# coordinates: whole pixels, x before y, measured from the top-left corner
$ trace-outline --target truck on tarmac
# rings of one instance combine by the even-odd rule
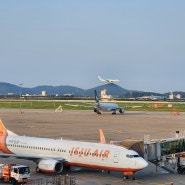
[[[13,184],[14,185],[20,184],[24,184],[30,181],[30,170],[28,166],[21,165],[17,164],[0,164],[0,182],[9,182]]]

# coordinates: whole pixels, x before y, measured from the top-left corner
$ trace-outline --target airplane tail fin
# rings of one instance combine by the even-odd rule
[[[101,130],[103,129],[99,129],[100,137],[100,143],[106,143],[106,142],[103,131]]]
[[[5,128],[5,127],[1,119],[0,121],[0,137],[3,136],[4,137],[8,135],[16,135],[16,134],[12,132]]]
[[[97,91],[95,89],[95,99],[96,103],[99,103],[99,99],[97,95]]]
[[[0,119],[0,150],[5,153],[7,154],[11,154],[11,152],[7,147],[6,143],[6,139],[7,135],[11,134],[15,134],[14,133],[6,129],[2,121]]]
[[[98,74],[98,79],[103,82],[106,80],[102,79]]]
[[[0,138],[2,136],[6,136],[7,134],[7,129],[5,128],[3,123],[1,119],[0,122]]]

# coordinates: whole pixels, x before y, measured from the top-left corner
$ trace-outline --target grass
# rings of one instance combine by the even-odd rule
[[[79,102],[73,101],[67,102],[69,101],[55,101],[49,100],[51,101],[21,101],[23,102],[17,101],[0,101],[0,108],[19,108],[21,107],[23,109],[51,109],[55,110],[61,105],[63,110],[93,110],[94,104],[94,102],[88,102],[88,103],[83,101]],[[172,112],[174,108],[178,109],[181,112],[185,112],[185,103],[179,102],[171,103],[163,102],[165,103],[149,102],[119,102],[118,105],[126,110],[133,111],[165,111]],[[172,105],[172,107],[169,106]]]

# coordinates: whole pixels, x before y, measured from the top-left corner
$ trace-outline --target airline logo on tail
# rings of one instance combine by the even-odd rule
[[[1,120],[0,121],[0,150],[4,152],[4,153],[11,154],[13,153],[9,151],[6,146],[6,138],[8,134],[7,135],[7,131],[4,126]]]
[[[7,135],[6,130],[4,127],[4,126],[1,120],[0,121],[0,136],[6,136]]]

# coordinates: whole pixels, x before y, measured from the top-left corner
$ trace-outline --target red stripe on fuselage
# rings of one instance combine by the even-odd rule
[[[114,171],[126,173],[133,174],[138,171],[142,169],[132,168],[124,168],[112,167],[106,166],[94,165],[90,164],[76,163],[67,162],[63,165],[68,166],[73,166],[80,167],[89,168],[98,169],[105,170]]]

